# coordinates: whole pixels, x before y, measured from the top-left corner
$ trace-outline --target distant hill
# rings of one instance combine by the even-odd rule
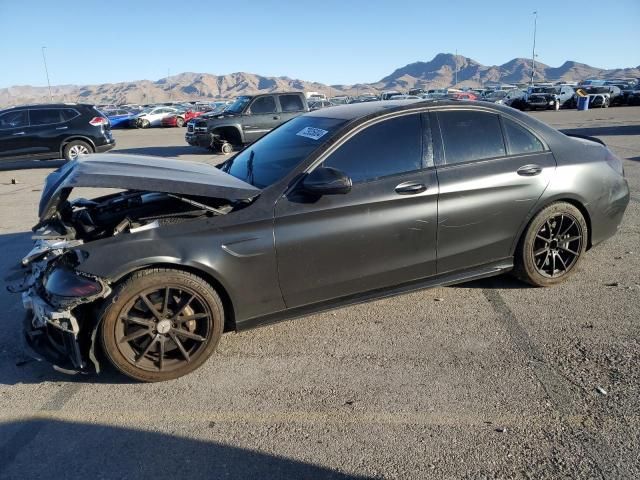
[[[270,77],[241,72],[218,76],[206,73],[184,73],[154,81],[147,80],[95,85],[61,85],[51,87],[54,101],[98,103],[139,103],[143,104],[173,100],[212,100],[243,95],[288,90],[301,90],[322,92],[328,95],[354,94],[392,89],[405,90],[411,88],[442,88],[454,85],[457,70],[458,86],[478,87],[492,83],[527,83],[531,75],[531,59],[517,58],[499,66],[485,66],[470,58],[441,52],[428,62],[415,62],[399,68],[378,82],[352,85],[329,85],[285,77]],[[535,81],[578,81],[588,78],[640,77],[640,66],[629,68],[607,70],[572,61],[568,61],[556,68],[536,62]],[[49,100],[48,87],[13,86],[0,89],[0,105],[12,105],[28,103],[45,102]]]

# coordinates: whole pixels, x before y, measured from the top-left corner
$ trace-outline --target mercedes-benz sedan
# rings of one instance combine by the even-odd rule
[[[211,355],[224,330],[241,330],[325,309],[416,289],[472,280],[511,271],[533,286],[550,286],[564,281],[577,270],[587,250],[615,234],[630,198],[621,160],[597,139],[569,137],[521,112],[489,103],[405,100],[354,104],[323,109],[294,118],[228,160],[219,168],[183,161],[121,155],[96,155],[67,164],[48,176],[40,204],[35,247],[22,261],[13,290],[21,292],[26,313],[25,334],[30,344],[64,370],[99,370],[101,354],[126,375],[142,381],[158,381],[182,376],[198,367]],[[119,192],[94,199],[68,200],[74,187],[113,187]]]

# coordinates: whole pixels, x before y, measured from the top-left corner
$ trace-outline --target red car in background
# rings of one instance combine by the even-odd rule
[[[474,93],[470,92],[455,92],[449,94],[449,98],[450,98],[458,100],[477,100],[478,96]]]
[[[201,115],[212,110],[208,107],[206,108],[200,108],[190,109],[180,113],[173,115],[168,116],[162,119],[161,123],[162,127],[181,127],[185,126],[188,121]]]

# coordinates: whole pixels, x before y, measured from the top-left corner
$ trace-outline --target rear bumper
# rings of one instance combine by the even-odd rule
[[[592,237],[591,239],[592,247],[615,235],[619,229],[625,212],[630,200],[630,192],[626,178],[620,178],[618,182],[611,187],[609,198],[602,198],[597,209],[598,213],[592,216]]]

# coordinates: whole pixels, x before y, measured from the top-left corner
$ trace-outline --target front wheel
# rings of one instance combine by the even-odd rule
[[[147,382],[163,381],[178,378],[193,371],[205,362],[213,352],[222,334],[224,322],[224,310],[219,296],[207,281],[191,273],[170,269],[151,269],[135,273],[126,281],[122,283],[106,301],[100,315],[100,340],[106,356],[115,367],[124,374],[136,380]]]
[[[532,285],[541,287],[554,285],[563,282],[574,272],[586,249],[587,243],[587,226],[584,217],[576,207],[566,202],[559,202],[550,205],[542,210],[533,218],[520,241],[516,252],[514,274],[522,280]]]
[[[150,124],[149,120],[143,119],[140,123],[140,127],[144,129],[149,128],[150,128],[151,124]]]
[[[176,120],[176,126],[179,127],[183,127],[184,125],[184,119],[181,117],[177,117]]]

